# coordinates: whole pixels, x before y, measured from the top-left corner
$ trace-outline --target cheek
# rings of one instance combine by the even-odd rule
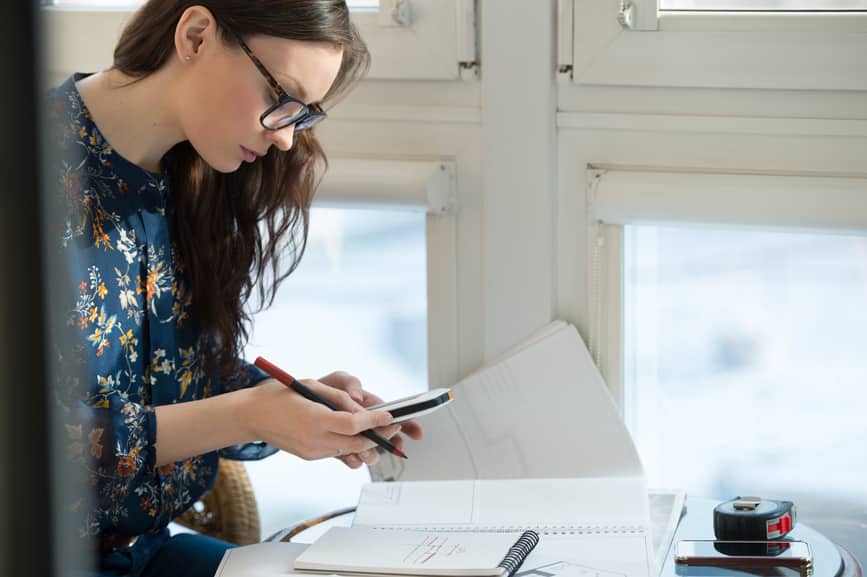
[[[226,71],[222,74],[216,74],[202,83],[199,98],[200,105],[197,109],[196,131],[203,138],[218,146],[231,144],[235,146],[250,139],[251,135],[258,125],[258,117],[261,113],[262,104],[261,100],[250,87],[242,84],[231,71]]]
[[[254,142],[255,134],[259,125],[258,117],[261,113],[262,104],[242,88],[227,85],[223,85],[222,90],[214,90],[210,98],[201,102],[203,106],[197,107],[192,129],[188,135],[191,143],[214,168],[226,170],[234,170],[240,161],[239,145],[250,145]]]
[[[241,127],[254,127],[258,121],[258,116],[261,112],[262,103],[249,87],[238,85],[240,84],[234,81],[223,94],[222,99],[222,109],[220,112],[228,123]]]

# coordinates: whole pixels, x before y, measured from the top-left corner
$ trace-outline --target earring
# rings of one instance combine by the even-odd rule
[[[190,61],[192,57],[190,56],[192,55],[187,55],[184,57],[185,61]]]

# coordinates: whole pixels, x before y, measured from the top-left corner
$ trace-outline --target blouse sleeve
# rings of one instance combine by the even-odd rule
[[[128,515],[127,498],[133,494],[138,494],[143,509],[155,518],[161,511],[158,494],[155,488],[159,486],[155,465],[156,431],[155,413],[152,408],[125,399],[117,393],[97,388],[86,401],[64,406],[63,412],[67,456],[83,468],[85,486],[91,489],[92,493],[68,504],[68,511],[81,517],[78,522],[82,536],[95,535],[105,530],[113,532],[125,524]]]
[[[76,468],[83,482],[81,491],[88,491],[65,505],[68,512],[76,515],[82,538],[103,532],[122,533],[132,527],[131,520],[141,514],[152,519],[165,515],[159,473],[156,469],[156,448],[157,426],[154,409],[136,394],[127,377],[119,368],[114,370],[93,352],[94,344],[81,336],[86,314],[81,304],[91,289],[86,287],[65,288],[65,295],[58,295],[66,310],[54,325],[52,375],[55,400],[64,437],[66,457]],[[72,242],[65,248],[69,270],[87,258],[87,254]],[[100,320],[106,313],[97,311],[95,323],[100,326],[111,323],[111,318]],[[112,346],[107,339],[99,344],[107,350]],[[131,501],[136,504],[134,512],[131,508]]]
[[[260,460],[276,453],[279,449],[265,442],[258,441],[254,442],[226,447],[219,451],[220,457],[239,461]],[[224,381],[222,390],[226,392],[254,386],[269,376],[251,363],[242,360],[241,366],[237,373]]]
[[[56,301],[51,303],[53,313],[51,353],[49,370],[52,376],[54,402],[66,458],[81,481],[80,488],[65,492],[64,513],[75,516],[70,521],[78,526],[81,537],[94,536],[104,532],[121,533],[132,529],[130,518],[143,510],[145,517],[158,518],[165,514],[160,493],[160,480],[155,466],[156,420],[153,409],[131,392],[133,388],[119,370],[112,370],[104,359],[117,347],[117,331],[110,331],[114,316],[108,308],[97,305],[86,309],[82,304],[96,294],[95,302],[101,303],[100,294],[108,283],[81,280],[88,279],[89,263],[106,249],[91,249],[83,238],[91,229],[89,199],[82,196],[77,180],[82,167],[66,161],[59,169],[59,188],[64,193],[57,206],[66,213],[59,216],[61,245],[55,254],[68,279],[51,288]],[[105,335],[96,347],[93,335]]]

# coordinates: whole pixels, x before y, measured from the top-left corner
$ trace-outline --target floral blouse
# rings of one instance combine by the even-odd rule
[[[254,384],[266,376],[247,362],[237,376],[222,383],[205,375],[200,361],[203,348],[196,326],[196,314],[175,230],[172,199],[167,172],[151,173],[133,164],[113,150],[91,118],[74,83],[87,75],[75,74],[49,93],[49,130],[56,131],[57,147],[47,186],[57,186],[66,213],[56,246],[68,266],[69,282],[64,305],[66,332],[73,331],[72,346],[57,353],[58,397],[63,410],[68,456],[81,464],[92,491],[91,497],[68,504],[68,510],[80,516],[81,536],[136,535],[159,531],[200,497],[214,483],[219,455],[239,459],[259,459],[277,450],[262,443],[232,447],[159,467],[155,467],[156,424],[154,406],[200,399]]]

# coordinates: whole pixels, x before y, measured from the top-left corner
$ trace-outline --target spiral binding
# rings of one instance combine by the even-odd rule
[[[498,566],[504,569],[507,577],[511,577],[521,565],[529,554],[539,542],[539,536],[535,531],[529,530],[524,532],[518,540],[509,550],[504,558]]]

